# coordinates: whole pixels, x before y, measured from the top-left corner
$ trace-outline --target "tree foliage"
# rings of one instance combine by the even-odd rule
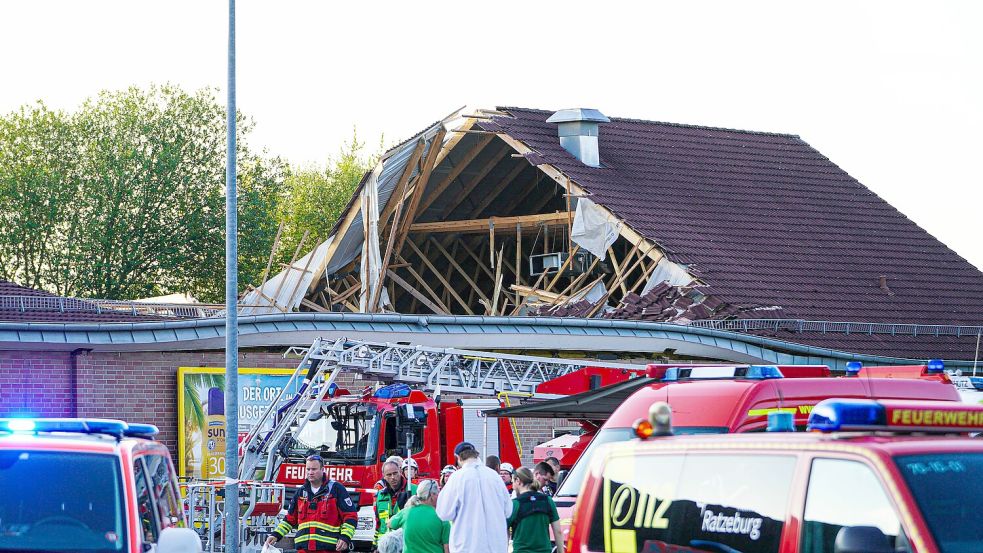
[[[203,300],[219,301],[224,295],[225,155],[225,107],[217,103],[212,89],[188,93],[172,85],[101,93],[71,113],[50,110],[42,103],[25,107],[0,119],[0,278],[63,295],[110,298],[133,298],[181,291],[189,292]],[[276,215],[288,169],[284,162],[252,153],[245,142],[253,122],[238,115],[239,221],[240,282],[254,281],[265,265],[277,226]]]
[[[343,145],[336,156],[329,158],[326,167],[308,166],[296,170],[287,176],[285,182],[285,196],[277,213],[277,219],[285,224],[276,258],[283,263],[289,262],[306,231],[308,236],[299,255],[303,255],[328,237],[334,225],[351,198],[364,174],[374,166],[379,157],[378,153],[366,153],[364,142],[359,141],[357,132],[353,131],[352,139]]]

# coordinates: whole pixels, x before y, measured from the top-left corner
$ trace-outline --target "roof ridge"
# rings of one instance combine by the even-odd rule
[[[794,134],[769,131],[761,131],[691,124],[632,118],[609,116],[612,122],[622,122],[643,123],[663,125],[672,127],[731,132],[754,135],[793,138],[801,140],[801,136]],[[517,110],[531,112],[550,113],[554,113],[556,110],[546,110],[535,108],[528,108],[516,106],[497,106],[496,109],[504,111]]]

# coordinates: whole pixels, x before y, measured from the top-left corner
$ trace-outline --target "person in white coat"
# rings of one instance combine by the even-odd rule
[[[436,512],[439,518],[451,522],[450,553],[505,553],[508,549],[508,530],[506,521],[512,513],[513,505],[499,474],[481,462],[479,453],[472,444],[463,441],[453,450],[460,468],[449,477],[437,500]]]

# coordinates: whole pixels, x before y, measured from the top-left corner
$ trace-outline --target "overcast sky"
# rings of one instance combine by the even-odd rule
[[[387,145],[404,139],[460,106],[511,105],[540,108],[593,107],[613,116],[797,134],[976,266],[983,267],[983,242],[980,238],[980,167],[983,140],[983,2],[796,2],[586,2],[572,1],[418,2],[238,1],[238,106],[258,124],[249,142],[296,163],[322,163],[351,136],[353,125],[373,147],[384,132]],[[100,90],[169,82],[188,88],[217,87],[224,102],[226,75],[227,3],[213,0],[123,1],[0,1],[0,110],[4,113],[41,98],[51,107],[71,109]]]

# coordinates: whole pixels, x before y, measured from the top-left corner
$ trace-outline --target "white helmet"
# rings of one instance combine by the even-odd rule
[[[506,462],[502,462],[500,466],[499,472],[501,473],[506,472],[510,474],[514,474],[515,470],[512,464]]]
[[[414,459],[410,458],[406,458],[402,464],[402,469],[404,471],[408,468],[412,468],[418,471],[419,469],[418,463]]]

